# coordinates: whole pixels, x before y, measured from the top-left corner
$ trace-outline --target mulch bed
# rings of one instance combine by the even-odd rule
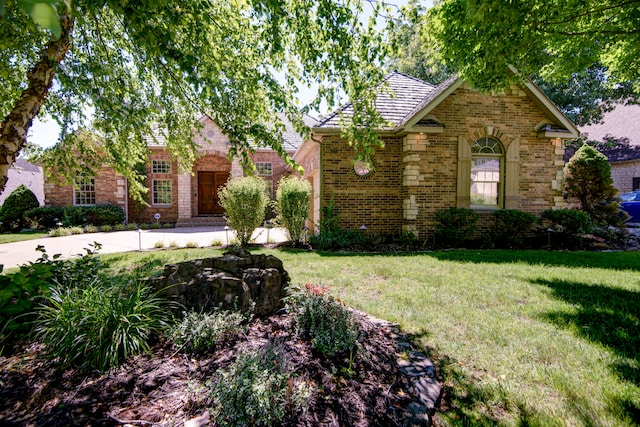
[[[303,380],[314,387],[307,413],[288,413],[283,425],[310,426],[399,426],[407,424],[408,413],[405,408],[412,400],[409,381],[397,370],[395,329],[358,314],[360,325],[360,346],[351,375],[345,374],[343,368],[349,368],[349,357],[333,361],[316,354],[309,343],[299,339],[293,332],[291,315],[284,313],[251,321],[247,334],[204,355],[193,355],[176,352],[170,345],[160,341],[153,347],[152,355],[139,355],[130,359],[121,366],[106,373],[84,372],[78,369],[56,370],[53,363],[42,358],[42,345],[31,344],[9,357],[0,357],[0,424],[12,426],[68,426],[72,425],[115,426],[127,424],[133,426],[181,426],[186,420],[199,421],[206,420],[210,399],[206,382],[216,375],[217,370],[228,366],[235,361],[238,354],[272,343],[276,344],[285,357],[296,381]]]

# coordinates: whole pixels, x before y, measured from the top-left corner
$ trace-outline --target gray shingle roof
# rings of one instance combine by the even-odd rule
[[[402,73],[395,71],[386,76],[380,84],[375,87],[378,92],[376,103],[378,111],[383,119],[389,122],[389,126],[384,126],[383,129],[395,129],[405,124],[455,81],[455,76],[437,87],[429,83]],[[353,114],[353,104],[349,102],[318,123],[316,127],[328,129],[339,128],[341,116],[346,119]]]
[[[283,122],[285,126],[285,131],[283,135],[284,141],[284,147],[286,151],[296,151],[304,141],[303,137],[295,131],[291,122],[287,120],[286,116],[282,114],[280,118]],[[316,119],[306,114],[303,117],[304,123],[310,128],[314,127],[318,122]]]

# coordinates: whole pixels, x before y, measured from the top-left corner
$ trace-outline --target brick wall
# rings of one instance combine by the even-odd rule
[[[401,175],[401,158],[402,142],[401,138],[384,138],[385,148],[377,150],[374,158],[375,170],[369,177],[359,177],[354,171],[353,164],[354,151],[346,142],[337,136],[324,137],[321,146],[321,159],[322,163],[321,180],[322,184],[321,197],[321,206],[328,206],[332,199],[340,217],[340,224],[344,227],[354,229],[365,225],[369,232],[386,235],[397,234],[401,228],[402,222]]]
[[[95,178],[96,200],[96,204],[114,204],[126,209],[126,204],[125,200],[126,192],[126,182],[124,178],[116,173],[110,168],[103,167]],[[56,183],[50,178],[46,176],[44,185],[45,201],[45,206],[53,206],[62,207],[74,205],[74,192],[73,185],[64,185]]]
[[[274,199],[277,189],[277,185],[280,179],[284,176],[290,175],[293,171],[276,152],[272,151],[261,150],[254,153],[250,157],[254,163],[261,162],[272,162],[272,176],[261,176],[269,184],[273,191],[272,196]]]
[[[553,118],[544,116],[544,111],[530,93],[518,88],[509,89],[504,93],[492,96],[474,91],[463,85],[430,112],[445,126],[441,133],[408,134],[397,138],[384,138],[386,148],[376,150],[375,159],[376,171],[370,178],[358,178],[353,171],[353,150],[338,136],[325,137],[322,143],[322,205],[327,207],[333,195],[336,208],[340,211],[342,226],[356,228],[363,224],[373,232],[384,234],[397,234],[403,230],[413,232],[421,238],[432,237],[436,211],[459,205],[458,168],[459,143],[473,144],[480,136],[492,136],[499,140],[507,152],[510,144],[515,144],[509,153],[510,167],[503,174],[505,182],[510,180],[515,196],[509,199],[509,207],[537,214],[547,209],[561,205],[562,201],[557,186],[563,167],[561,141],[538,137],[535,126],[542,121],[553,122]],[[490,211],[480,211],[485,228],[490,218]]]
[[[155,146],[150,148],[149,162],[146,166],[146,170],[147,180],[146,185],[149,190],[145,199],[150,206],[143,207],[131,199],[129,199],[129,223],[152,223],[156,221],[154,215],[157,213],[161,214],[160,223],[175,223],[178,216],[178,166],[176,162],[172,160],[170,154],[164,147]],[[158,180],[171,180],[172,191],[171,202],[171,206],[163,205],[154,205],[152,195],[153,188],[152,183],[153,179]],[[156,174],[152,173],[152,160],[162,160],[171,162],[171,169],[169,173]]]
[[[640,178],[640,159],[638,160],[612,163],[611,166],[612,177],[614,181],[614,185],[618,188],[621,194],[623,194],[632,191],[633,178]]]

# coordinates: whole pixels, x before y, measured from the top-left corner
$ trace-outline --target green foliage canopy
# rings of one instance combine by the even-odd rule
[[[573,73],[585,70],[594,64],[602,64],[607,71],[611,84],[632,82],[636,90],[640,89],[638,74],[640,42],[637,21],[640,10],[640,3],[636,1],[602,0],[539,0],[506,2],[501,0],[447,0],[434,10],[435,17],[433,30],[438,50],[446,62],[479,87],[489,89],[502,86],[512,78],[507,66],[512,65],[526,76],[538,73],[547,80],[566,81]]]
[[[637,1],[619,2],[538,1],[526,2],[515,2],[468,0],[447,0],[428,10],[412,0],[403,10],[402,18],[393,28],[391,38],[394,46],[392,65],[400,71],[437,84],[456,72],[481,89],[496,89],[520,78],[512,73],[508,66],[513,65],[522,76],[532,79],[573,122],[579,125],[601,121],[605,112],[612,110],[616,103],[637,102],[640,98],[637,57],[640,53],[639,39],[632,23],[633,14],[639,14]]]
[[[360,18],[365,5],[372,5],[376,17],[385,6],[381,3],[358,0],[324,0],[316,2],[301,0],[190,0],[181,2],[110,0],[46,1],[56,12],[45,30],[34,22],[32,2],[4,0],[0,3],[0,101],[0,191],[4,188],[7,169],[25,144],[31,121],[41,111],[51,114],[62,126],[62,138],[83,127],[92,127],[103,142],[102,160],[110,162],[117,172],[135,181],[133,166],[146,156],[147,141],[160,135],[182,166],[187,168],[192,164],[196,151],[192,133],[201,126],[198,117],[209,116],[231,140],[230,153],[248,162],[248,154],[256,147],[271,147],[287,158],[282,145],[284,126],[277,113],[283,113],[301,134],[307,133],[297,99],[299,86],[318,84],[317,98],[306,108],[318,107],[323,101],[335,106],[343,92],[355,102],[355,117],[377,117],[370,86],[378,82],[382,72],[379,66],[386,53],[383,34],[376,31],[374,20],[364,25]],[[353,141],[360,149],[377,142],[375,135],[353,132],[349,134],[363,137],[364,141]],[[92,111],[92,122],[86,112]]]

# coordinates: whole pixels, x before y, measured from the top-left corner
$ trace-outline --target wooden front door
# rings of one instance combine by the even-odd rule
[[[202,171],[198,173],[198,215],[205,215],[220,214],[224,213],[224,209],[220,206],[218,198],[218,190],[224,185],[225,185],[229,177],[229,172],[206,172]]]

